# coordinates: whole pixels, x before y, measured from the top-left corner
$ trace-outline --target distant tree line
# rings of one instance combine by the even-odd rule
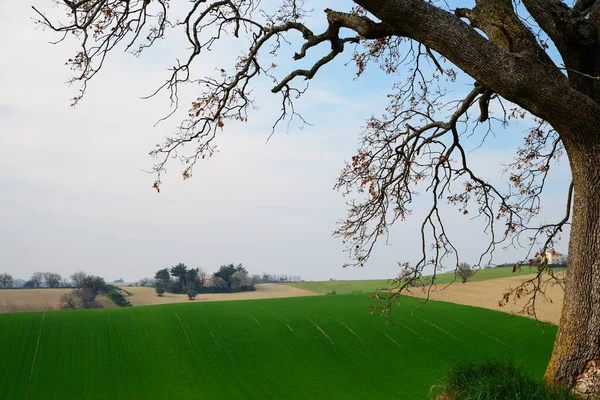
[[[3,288],[5,288],[12,287],[13,283],[13,278],[10,274],[6,273],[0,273],[0,283],[1,283]]]
[[[294,276],[282,275],[263,273],[262,275],[262,279],[261,279],[263,283],[271,283],[292,282],[299,282],[302,280],[300,276]]]
[[[255,290],[255,284],[261,282],[260,275],[249,276],[248,272],[241,264],[235,265],[233,264],[223,265],[210,278],[202,268],[188,268],[184,263],[180,263],[175,266],[157,271],[154,278],[154,285],[157,293],[160,297],[166,292],[174,293],[178,294],[185,293],[192,299],[199,293],[220,293],[250,291]],[[151,280],[145,279],[139,282],[141,286],[150,286]]]
[[[46,287],[50,288],[69,287],[73,286],[71,282],[64,280],[60,274],[52,272],[34,272],[31,276],[29,280],[24,282],[22,287],[29,288],[35,288]]]

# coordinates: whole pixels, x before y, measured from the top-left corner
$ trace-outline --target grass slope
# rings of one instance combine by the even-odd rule
[[[343,294],[357,292],[370,292],[389,287],[389,281],[384,279],[382,280],[357,280],[335,281],[314,281],[287,283],[289,285],[299,288],[314,291],[320,293],[326,293],[334,290],[338,294]],[[528,266],[522,266],[521,270],[514,273],[512,267],[502,267],[483,269],[477,271],[468,281],[478,281],[502,278],[514,276],[525,276],[535,273],[535,267],[531,268]],[[441,284],[453,282],[456,279],[460,282],[460,278],[456,278],[454,272],[437,274],[435,284]],[[552,268],[556,271],[560,271],[562,269]]]
[[[451,364],[461,360],[515,359],[537,377],[541,377],[549,359],[556,331],[555,327],[543,327],[530,320],[488,310],[433,301],[420,308],[416,299],[402,298],[402,306],[396,309],[389,325],[380,316],[370,314],[365,294],[229,302],[192,303],[126,308],[0,315],[0,399],[7,399],[292,399],[360,399],[378,396],[406,399],[427,399],[431,386],[438,383]]]

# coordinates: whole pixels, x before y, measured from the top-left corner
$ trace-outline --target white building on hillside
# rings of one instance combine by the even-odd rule
[[[548,261],[548,264],[566,264],[567,262],[567,255],[551,250],[553,251],[548,251],[545,253]]]

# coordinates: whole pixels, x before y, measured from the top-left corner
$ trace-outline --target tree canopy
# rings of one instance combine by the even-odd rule
[[[458,267],[459,255],[446,230],[440,204],[455,204],[464,215],[477,213],[484,219],[491,239],[475,268],[488,262],[501,243],[518,245],[525,238],[524,260],[542,257],[537,276],[504,296],[531,296],[525,312],[535,315],[535,302],[544,296],[544,282],[553,281],[565,286],[565,302],[555,348],[545,377],[551,381],[573,386],[578,375],[600,357],[600,313],[593,306],[600,297],[599,233],[600,227],[600,11],[598,0],[524,0],[515,4],[510,0],[476,0],[471,8],[419,0],[359,0],[336,3],[341,9],[310,12],[319,2],[285,0],[275,4],[252,0],[218,1],[196,0],[177,7],[183,18],[172,19],[174,6],[170,1],[56,0],[66,13],[66,22],[51,21],[38,9],[39,22],[66,36],[80,39],[81,50],[67,61],[81,90],[72,102],[80,102],[89,82],[99,72],[108,53],[120,43],[137,55],[175,29],[183,29],[190,51],[180,57],[159,89],[167,91],[177,109],[179,90],[190,84],[198,98],[186,107],[188,112],[177,130],[150,154],[156,157],[154,189],[159,190],[168,160],[178,158],[183,164],[183,179],[190,178],[197,161],[214,154],[215,137],[236,121],[248,122],[253,107],[252,88],[260,75],[273,79],[272,92],[280,96],[281,114],[274,117],[275,126],[292,118],[302,118],[293,102],[307,91],[306,83],[342,53],[349,55],[360,77],[367,68],[378,66],[398,80],[389,90],[389,104],[380,116],[373,116],[366,123],[357,154],[344,166],[336,187],[349,196],[348,215],[335,232],[346,244],[354,259],[349,265],[364,266],[379,239],[386,238],[391,225],[408,217],[417,191],[429,196],[430,207],[421,224],[421,258],[410,261],[413,279],[398,279],[386,299],[390,305],[404,288],[421,279],[424,268]],[[508,168],[508,187],[493,185],[474,169],[464,139],[474,134],[487,138],[496,122],[508,126],[516,119],[527,118],[532,123]],[[538,223],[542,193],[551,167],[563,153],[568,157],[573,181],[563,183],[567,209],[550,223]],[[218,67],[216,76],[196,77],[192,71],[205,52],[222,50],[231,38],[242,41],[246,50],[232,66]],[[547,270],[545,255],[567,224],[571,224],[568,272],[564,281]],[[309,67],[280,71],[273,60],[288,43],[298,47],[293,60],[309,62]],[[441,82],[458,82],[467,78],[472,88],[462,99],[454,98]],[[309,58],[317,46],[328,48],[324,57]],[[326,25],[317,33],[309,27],[316,20]],[[290,38],[302,36],[301,44]]]

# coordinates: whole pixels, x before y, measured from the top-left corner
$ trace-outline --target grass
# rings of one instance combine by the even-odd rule
[[[451,365],[461,361],[502,357],[516,360],[537,379],[541,378],[551,353],[556,327],[542,327],[533,321],[494,311],[433,301],[417,309],[418,299],[402,297],[402,307],[395,309],[388,324],[381,316],[369,314],[367,294],[344,295],[228,302],[189,303],[123,308],[0,315],[0,399],[23,399],[31,376],[27,399],[221,399],[359,399],[380,396],[405,399],[427,399],[432,386],[438,384]]]
[[[511,362],[488,361],[481,363],[467,362],[456,365],[451,368],[443,383],[436,391],[445,395],[444,400],[573,400],[577,399],[568,389],[549,386],[522,369],[519,365]]]
[[[288,283],[288,285],[303,289],[314,291],[320,293],[326,293],[334,290],[338,294],[344,294],[356,292],[363,292],[370,293],[377,290],[389,287],[389,281],[384,279],[382,280],[369,280],[325,281],[313,281]],[[535,267],[530,270],[529,266],[522,266],[520,271],[513,273],[513,267],[502,267],[483,269],[477,271],[468,281],[478,281],[502,278],[514,276],[524,276],[536,272]],[[435,284],[441,284],[450,283],[456,279],[459,283],[461,278],[455,278],[455,272],[437,274]],[[554,268],[555,272],[561,269]]]

